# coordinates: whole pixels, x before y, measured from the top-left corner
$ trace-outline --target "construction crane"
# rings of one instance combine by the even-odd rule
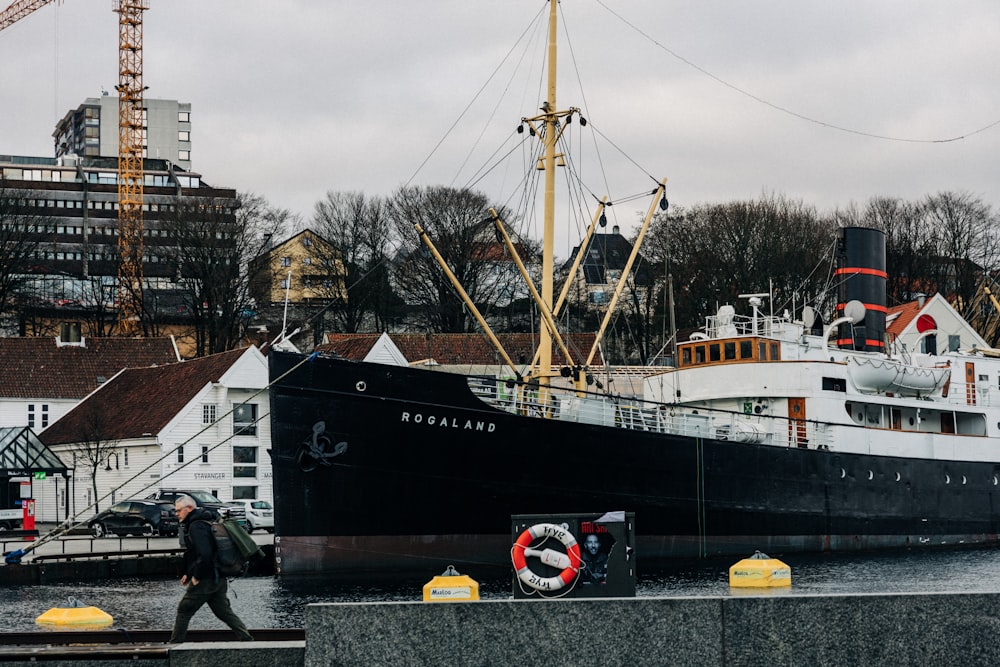
[[[148,0],[113,0],[113,11],[119,15],[119,82],[116,87],[119,102],[118,181],[118,322],[117,333],[122,336],[132,336],[138,334],[142,303],[143,206],[144,165],[143,160],[143,119],[142,28],[143,12],[149,8]],[[17,0],[0,13],[0,30],[4,29],[54,0]]]

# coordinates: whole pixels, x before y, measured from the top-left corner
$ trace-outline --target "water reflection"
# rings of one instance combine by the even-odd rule
[[[1000,550],[992,548],[853,555],[794,555],[778,556],[792,568],[793,587],[774,593],[783,595],[960,591],[965,592],[1000,592]],[[70,595],[112,614],[115,629],[161,629],[170,627],[182,590],[176,579],[124,579],[111,581],[92,581],[0,589],[0,632],[40,630],[33,619],[50,608],[65,606]],[[319,576],[247,577],[234,581],[230,587],[233,608],[251,628],[302,628],[306,604],[326,602],[421,601],[423,585],[437,573],[429,573],[425,579],[399,577],[374,581]],[[749,594],[728,586],[728,568],[736,561],[727,558],[673,562],[654,571],[640,569],[637,593],[640,597],[665,596],[721,596]],[[481,599],[504,599],[511,596],[511,573],[503,569],[467,573],[479,582]],[[206,607],[195,616],[190,627],[199,629],[223,627]]]

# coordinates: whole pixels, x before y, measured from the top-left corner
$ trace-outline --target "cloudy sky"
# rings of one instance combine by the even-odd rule
[[[943,190],[965,190],[1000,208],[1000,68],[1000,4],[994,0],[843,0],[823,3],[794,0],[563,0],[560,10],[570,42],[560,44],[560,107],[579,106],[603,140],[600,169],[586,173],[596,194],[618,198],[649,186],[610,176],[619,168],[667,178],[671,202],[687,205],[779,193],[826,210],[882,195],[914,199]],[[532,27],[544,4],[541,0],[285,0],[152,0],[145,15],[144,74],[148,96],[192,103],[192,162],[208,183],[257,194],[308,219],[317,200],[332,189],[387,195],[402,184],[467,184],[470,144],[491,150],[543,99],[538,90],[539,33]],[[53,126],[69,109],[117,84],[117,18],[107,0],[66,0],[44,7],[0,34],[0,154],[51,156]],[[515,66],[532,84],[514,83]]]

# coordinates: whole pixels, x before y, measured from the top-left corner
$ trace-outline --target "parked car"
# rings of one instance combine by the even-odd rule
[[[131,534],[138,535],[177,535],[180,526],[172,504],[143,499],[131,499],[119,502],[99,513],[87,523],[92,535],[100,538],[113,534],[123,536]]]
[[[242,526],[246,527],[246,512],[242,505],[236,506],[226,504],[210,492],[203,490],[177,489],[160,489],[146,497],[147,499],[170,503],[172,507],[177,498],[183,495],[188,495],[193,499],[198,507],[212,508],[221,518],[231,518],[235,520]]]
[[[249,534],[259,528],[272,533],[274,532],[274,516],[273,507],[268,501],[260,500],[250,500],[243,499],[232,501],[228,504],[242,507],[246,514],[246,529]]]

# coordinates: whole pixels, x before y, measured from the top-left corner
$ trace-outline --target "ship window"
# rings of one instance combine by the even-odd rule
[[[720,346],[717,342],[713,344],[709,345],[709,362],[716,362],[721,360],[720,352]]]
[[[824,377],[822,379],[822,389],[829,391],[838,391],[842,392],[846,391],[844,379]]]
[[[724,343],[724,358],[727,360],[732,360],[736,359],[736,343],[731,341]]]
[[[753,342],[749,340],[740,341],[740,357],[743,359],[751,359],[753,355]]]
[[[681,348],[681,366],[690,366],[692,362],[691,348],[687,347]]]
[[[769,347],[770,347],[769,352],[770,353],[769,360],[777,360],[780,358],[778,348],[778,343],[771,343]]]
[[[948,350],[953,352],[958,350],[960,348],[961,340],[959,335],[948,335]]]
[[[700,345],[695,348],[695,364],[701,364],[705,363],[705,345]]]
[[[762,342],[758,344],[758,358],[761,360],[766,360],[766,345]]]

